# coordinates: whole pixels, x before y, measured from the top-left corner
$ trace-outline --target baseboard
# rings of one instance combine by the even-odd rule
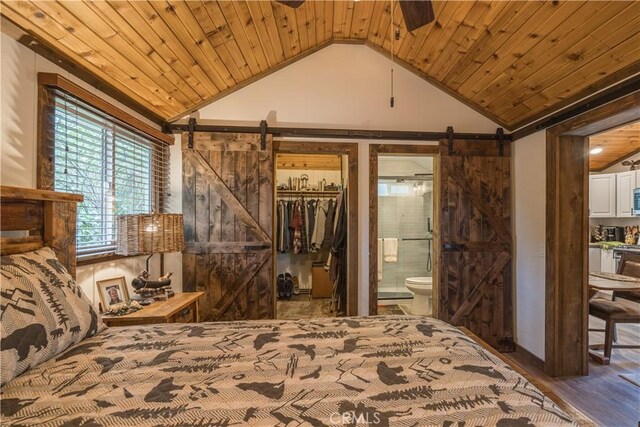
[[[520,354],[525,362],[538,369],[545,372],[545,362],[529,351],[523,347],[516,343],[515,344],[515,348],[516,352]]]

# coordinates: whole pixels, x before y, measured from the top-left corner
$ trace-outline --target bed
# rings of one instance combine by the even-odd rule
[[[471,334],[434,319],[416,316],[384,316],[288,321],[248,321],[216,323],[152,325],[97,329],[92,317],[87,315],[87,336],[42,362],[29,368],[1,388],[2,425],[109,426],[131,425],[142,426],[320,425],[439,426],[486,425],[509,426],[562,426],[588,422],[578,411],[554,397],[554,401]],[[68,271],[75,267],[75,258],[69,253],[69,238],[60,246],[61,236],[51,240],[51,219],[45,217],[56,209],[44,208],[35,212],[42,215],[41,237],[29,238],[30,245],[14,240],[3,246],[3,255],[49,246]],[[43,200],[43,192],[21,194],[1,188],[3,205],[14,200],[71,205],[76,202]],[[29,355],[39,350],[33,341],[26,346]],[[11,312],[3,301],[3,317]]]

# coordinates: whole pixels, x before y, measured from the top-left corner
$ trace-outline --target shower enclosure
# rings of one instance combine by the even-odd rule
[[[396,174],[390,175],[382,172],[413,171],[417,168],[403,167],[402,159],[392,158],[379,173],[378,188],[378,236],[379,240],[378,283],[378,300],[412,299],[413,295],[405,285],[406,278],[432,277],[433,259],[432,233],[433,229],[433,177],[431,168],[421,168],[413,175]]]

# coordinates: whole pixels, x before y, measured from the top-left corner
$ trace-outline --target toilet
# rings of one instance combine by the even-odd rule
[[[417,315],[432,315],[432,277],[411,277],[405,279],[405,285],[414,295],[412,306],[412,314]]]

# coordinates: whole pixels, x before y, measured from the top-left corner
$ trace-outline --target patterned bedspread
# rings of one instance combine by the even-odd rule
[[[436,426],[544,426],[573,425],[572,420],[530,383],[458,330],[437,320],[407,316],[386,316],[296,321],[258,321],[219,323],[154,325],[123,328],[110,328],[76,345],[58,357],[28,371],[6,385],[2,391],[2,425],[155,426],[307,425]]]

